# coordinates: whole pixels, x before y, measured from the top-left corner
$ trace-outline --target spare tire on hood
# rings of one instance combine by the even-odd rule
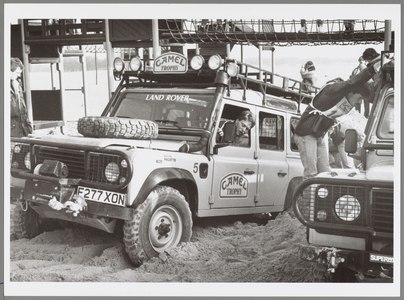
[[[143,139],[150,139],[157,138],[158,132],[158,127],[157,123],[148,120],[132,119],[113,117],[98,117],[83,117],[78,120],[77,128],[79,133],[86,137],[111,138]]]

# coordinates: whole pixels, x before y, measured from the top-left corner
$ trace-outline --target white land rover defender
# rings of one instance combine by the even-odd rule
[[[316,262],[313,279],[316,282],[330,281],[337,282],[393,282],[393,220],[394,199],[393,195],[394,177],[394,65],[392,60],[386,63],[385,54],[392,55],[391,51],[382,52],[382,66],[379,84],[375,86],[376,92],[371,112],[365,130],[365,137],[359,157],[352,154],[357,153],[357,132],[353,129],[347,129],[345,140],[345,150],[355,158],[361,160],[362,169],[358,170],[350,169],[340,169],[333,173],[323,173],[314,178],[306,180],[298,187],[293,197],[293,208],[297,217],[307,228],[307,239],[311,246],[301,246],[300,251],[300,259]]]
[[[125,248],[134,264],[139,265],[144,261],[190,239],[194,217],[220,216],[280,212],[291,207],[293,191],[300,182],[303,171],[298,151],[293,138],[293,129],[300,116],[300,106],[311,101],[312,95],[302,93],[302,83],[249,65],[215,55],[209,59],[209,69],[204,63],[203,57],[196,56],[189,62],[183,54],[168,52],[155,59],[153,70],[146,70],[137,56],[128,64],[133,71],[124,70],[124,62],[117,57],[114,73],[120,83],[100,117],[84,117],[78,120],[78,132],[83,136],[49,135],[38,138],[12,138],[11,177],[11,197],[18,199],[15,226],[16,236],[32,238],[40,233],[43,219],[58,219],[87,225],[112,233],[119,224],[123,227]],[[243,110],[249,110],[255,115],[256,124],[248,134],[248,143],[242,147],[234,145],[234,121]],[[221,138],[217,133],[219,126],[224,134]],[[279,85],[274,83],[275,78],[283,82]]]

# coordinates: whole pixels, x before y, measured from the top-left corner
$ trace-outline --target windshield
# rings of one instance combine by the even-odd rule
[[[394,137],[394,95],[389,95],[385,102],[385,106],[381,117],[381,121],[379,124],[377,132],[378,137],[382,139],[393,139]]]
[[[187,127],[207,129],[207,128],[213,105],[214,97],[214,90],[210,91],[202,91],[197,93],[194,91],[187,93],[183,91],[157,92],[153,91],[149,92],[124,92],[122,97],[119,102],[117,107],[113,111],[112,116],[118,117],[140,119],[155,121],[160,125],[183,128]]]

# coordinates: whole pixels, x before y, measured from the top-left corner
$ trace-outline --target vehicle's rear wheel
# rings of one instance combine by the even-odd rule
[[[172,248],[182,242],[188,242],[192,234],[192,216],[189,206],[184,197],[178,190],[165,186],[157,186],[149,195],[146,200],[133,211],[132,219],[124,223],[124,237],[125,249],[134,265],[139,266],[146,260],[156,256],[168,249]]]
[[[84,136],[89,137],[97,137],[101,138],[105,137],[112,138],[145,139],[157,138],[158,132],[158,127],[157,123],[148,120],[130,119],[114,117],[83,117],[78,120],[78,132]]]
[[[44,231],[41,225],[41,221],[39,215],[27,204],[26,211],[22,209],[20,203],[17,203],[14,209],[13,221],[14,223],[14,234],[17,239],[26,238],[30,239],[40,234]]]

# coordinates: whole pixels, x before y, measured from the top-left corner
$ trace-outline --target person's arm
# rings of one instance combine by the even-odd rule
[[[369,66],[358,74],[353,76],[349,79],[345,81],[335,83],[325,87],[324,91],[329,97],[337,99],[341,99],[349,93],[355,91],[357,88],[359,86],[366,83],[370,79],[373,77],[380,68],[380,62],[374,64]]]

